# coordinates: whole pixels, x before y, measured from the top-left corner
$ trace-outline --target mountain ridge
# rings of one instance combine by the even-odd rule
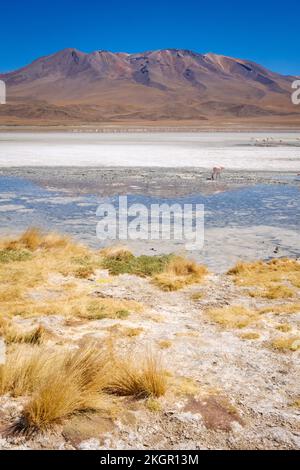
[[[0,75],[0,79],[5,81],[7,88],[8,104],[0,109],[0,123],[16,121],[30,122],[40,118],[57,122],[107,122],[123,120],[151,121],[170,120],[206,121],[210,122],[234,119],[260,119],[267,116],[275,121],[287,117],[289,121],[298,122],[299,111],[291,102],[291,84],[296,77],[281,75],[249,60],[210,53],[203,54],[187,49],[167,49],[151,50],[139,53],[113,52],[105,50],[97,50],[87,54],[75,48],[66,48],[53,54],[41,57],[26,66],[14,71]],[[24,105],[28,106],[26,111]]]

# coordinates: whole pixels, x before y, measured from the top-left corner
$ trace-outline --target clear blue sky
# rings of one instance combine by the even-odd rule
[[[67,47],[74,47],[87,52],[99,49],[106,49],[114,51],[139,52],[144,50],[168,48],[184,48],[202,52],[213,52],[253,60],[281,73],[300,75],[300,0],[277,1],[261,0],[244,1],[192,0],[172,1],[158,0],[122,1],[107,0],[103,1],[81,0],[26,1],[0,0],[0,71],[4,72],[18,68],[43,55],[50,54]]]

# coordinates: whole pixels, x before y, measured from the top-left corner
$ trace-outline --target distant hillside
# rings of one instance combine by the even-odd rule
[[[16,71],[0,75],[7,84],[8,104],[0,107],[0,124],[22,123],[27,124],[53,123],[57,124],[119,122],[193,122],[205,125],[210,123],[223,124],[250,122],[293,125],[300,123],[300,108],[291,104],[291,84],[295,77],[285,76],[272,72],[254,62],[213,54],[202,54],[180,49],[169,49],[132,54],[101,51],[86,53],[73,49],[65,49],[55,54],[37,59],[29,65]]]

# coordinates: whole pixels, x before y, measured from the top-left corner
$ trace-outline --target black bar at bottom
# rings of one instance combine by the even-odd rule
[[[30,451],[0,451],[0,464],[8,463],[12,465],[36,464],[40,465],[44,463],[48,466],[52,464],[61,463],[78,465],[82,464],[84,469],[87,465],[91,468],[98,468],[102,466],[120,467],[126,469],[134,469],[144,465],[146,468],[150,466],[183,466],[187,465],[194,466],[203,466],[206,462],[220,463],[223,467],[227,462],[232,464],[257,463],[261,463],[264,461],[269,465],[273,463],[287,465],[290,461],[294,463],[299,462],[299,456],[298,452],[292,451],[198,451],[157,451],[153,450],[131,451],[126,450],[122,451]]]

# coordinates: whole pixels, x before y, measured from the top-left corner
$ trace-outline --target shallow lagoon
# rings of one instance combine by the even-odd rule
[[[190,252],[191,256],[207,264],[217,272],[226,269],[238,259],[271,258],[278,249],[278,256],[300,256],[300,200],[298,187],[291,184],[259,184],[209,195],[199,194],[171,198],[152,197],[141,194],[128,194],[128,204],[143,203],[148,207],[153,203],[183,203],[205,204],[205,245],[202,251]],[[70,234],[79,240],[83,241],[94,247],[103,245],[96,237],[96,227],[98,220],[96,212],[99,202],[114,202],[117,207],[117,196],[103,197],[92,194],[78,194],[68,191],[50,190],[23,178],[1,176],[0,181],[0,208],[1,234],[8,234],[21,231],[30,226],[37,226],[47,230],[55,230]],[[144,252],[153,254],[162,252],[181,251],[185,248],[182,243],[173,241],[165,242],[148,240],[128,243],[136,253]]]

